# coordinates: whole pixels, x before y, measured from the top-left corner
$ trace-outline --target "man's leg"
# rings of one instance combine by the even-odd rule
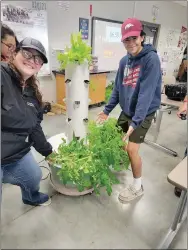
[[[128,202],[142,195],[143,195],[144,192],[142,184],[142,162],[139,153],[140,144],[144,142],[144,139],[151,125],[154,114],[148,116],[140,126],[134,130],[132,134],[129,139],[129,142],[126,148],[125,148],[129,156],[131,164],[131,166],[133,174],[133,182],[129,187],[121,191],[119,195],[119,200],[122,202]]]
[[[142,163],[140,155],[139,157],[139,152],[140,144],[135,143],[131,142],[129,142],[127,148],[127,152],[129,156],[131,164],[132,172],[133,172],[133,176],[135,179],[140,178],[141,178],[142,172]]]
[[[139,152],[140,144],[132,142],[129,141],[128,145],[126,149],[130,159],[133,176],[133,183],[126,188],[120,192],[119,196],[119,200],[122,202],[128,202],[142,195],[143,195],[144,191],[143,191],[141,175],[142,177],[142,163],[140,155],[139,157]]]
[[[35,205],[48,205],[48,200],[50,204],[50,202],[49,195],[45,194],[39,192],[39,186],[42,175],[41,169],[40,168],[34,158],[31,152],[30,152],[26,155],[20,160],[18,162],[2,166],[3,170],[3,181],[4,183],[8,183],[19,186],[21,189],[22,195],[22,199],[25,204],[37,206]]]

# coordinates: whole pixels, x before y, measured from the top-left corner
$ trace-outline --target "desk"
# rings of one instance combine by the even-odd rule
[[[171,171],[167,178],[168,182],[177,187],[183,190],[182,191],[182,192],[179,202],[174,219],[172,224],[167,234],[159,245],[157,249],[167,249],[170,245],[175,236],[186,218],[185,210],[187,201],[187,157],[186,157]]]
[[[178,153],[168,148],[156,143],[160,130],[161,123],[163,114],[165,112],[170,112],[174,110],[178,110],[182,103],[181,101],[175,101],[168,99],[166,95],[164,94],[162,94],[161,97],[161,106],[159,110],[157,111],[156,128],[154,137],[154,141],[150,141],[146,139],[145,138],[145,143],[147,143],[149,145],[154,146],[154,147],[162,150],[169,154],[175,156],[173,157],[177,157]]]
[[[180,101],[176,101],[168,99],[168,97],[164,94],[162,94],[161,97],[161,104],[163,105],[167,105],[172,107],[179,108],[181,106],[182,102]]]

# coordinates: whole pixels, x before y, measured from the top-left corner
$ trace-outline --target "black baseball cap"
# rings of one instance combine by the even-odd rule
[[[22,48],[28,48],[37,50],[41,55],[44,61],[44,63],[48,63],[48,60],[46,56],[46,51],[44,47],[41,42],[33,38],[27,37],[26,38],[22,40],[19,44],[19,47]]]

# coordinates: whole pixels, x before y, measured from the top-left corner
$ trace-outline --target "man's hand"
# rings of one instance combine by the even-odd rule
[[[123,138],[124,143],[126,140],[127,140],[134,130],[135,129],[131,126],[129,126],[129,128],[126,134]]]
[[[107,116],[103,111],[98,114],[97,123],[100,124],[104,123],[108,118],[108,114]]]
[[[180,107],[177,113],[177,115],[180,119],[181,118],[181,114],[186,114],[187,112],[187,102],[184,102]]]

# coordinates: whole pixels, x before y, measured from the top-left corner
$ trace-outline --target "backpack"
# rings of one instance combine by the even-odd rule
[[[165,85],[165,94],[169,99],[179,101],[183,101],[187,93],[187,84],[186,84],[180,83],[182,84],[175,84],[175,85],[173,84]]]

